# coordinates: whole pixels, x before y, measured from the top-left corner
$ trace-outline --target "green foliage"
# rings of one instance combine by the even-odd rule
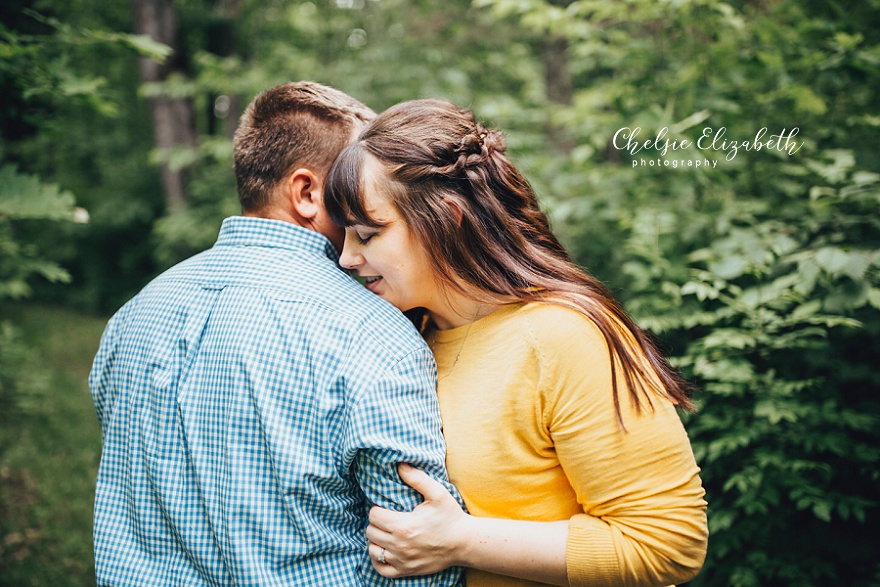
[[[77,201],[91,216],[89,227],[62,224],[31,223],[18,228],[17,238],[53,244],[42,249],[42,259],[64,267],[73,279],[63,291],[37,282],[31,285],[41,297],[60,299],[92,308],[115,307],[132,294],[155,269],[151,259],[149,232],[162,200],[157,178],[145,161],[151,143],[149,122],[142,104],[138,104],[136,58],[141,55],[157,58],[167,55],[167,48],[144,38],[111,28],[131,19],[127,3],[98,3],[82,0],[65,3],[40,2],[38,7],[16,9],[15,4],[34,5],[33,1],[12,3],[0,10],[0,49],[5,57],[0,65],[0,80],[4,87],[4,101],[0,111],[0,155],[27,175],[36,175],[47,183],[60,185],[77,196]]]
[[[53,160],[69,142],[57,139],[71,129],[51,116],[73,112],[88,112],[100,117],[119,113],[106,89],[106,78],[71,66],[71,57],[81,50],[102,52],[115,47],[129,47],[158,58],[163,49],[146,39],[86,26],[76,26],[25,8],[14,14],[3,8],[0,24],[0,80],[4,87],[4,101],[0,113],[0,151],[5,159],[0,165],[0,302],[30,297],[42,284],[70,283],[72,276],[57,254],[65,249],[63,235],[74,236],[77,231],[68,227],[89,222],[87,209],[76,207],[73,192],[50,179],[62,175]],[[29,374],[33,367],[19,345],[17,335],[7,322],[0,324],[0,353],[3,369],[0,403],[4,408],[0,416],[0,427],[13,438],[23,421],[20,417],[31,404]],[[47,142],[40,149],[31,151],[32,146],[43,141]]]
[[[31,295],[31,289],[28,282],[33,276],[39,275],[51,282],[66,282],[70,280],[70,274],[56,263],[42,259],[37,243],[21,242],[16,236],[17,223],[27,220],[64,220],[87,219],[86,211],[74,208],[74,198],[70,192],[60,190],[56,184],[43,184],[37,176],[20,174],[13,165],[5,165],[0,168],[0,299],[19,299]]]
[[[100,452],[100,431],[86,383],[87,372],[106,319],[45,306],[16,303],[0,307],[0,320],[18,332],[16,346],[0,344],[0,385],[9,382],[5,352],[13,348],[19,350],[13,364],[28,366],[15,381],[27,401],[17,416],[26,420],[27,426],[0,426],[0,587],[46,586],[79,587],[95,584],[91,532],[94,487]]]
[[[868,7],[838,20],[829,19],[825,5],[781,2],[761,7],[707,1],[670,3],[483,1],[498,17],[515,19],[535,35],[561,35],[578,57],[573,104],[557,106],[549,115],[569,128],[577,143],[565,164],[539,163],[538,174],[550,173],[553,217],[580,260],[616,288],[641,323],[659,335],[676,365],[697,385],[700,410],[687,423],[708,493],[711,538],[707,563],[694,585],[731,586],[877,584],[877,542],[864,539],[877,520],[880,483],[875,468],[880,456],[880,379],[869,367],[877,355],[880,224],[874,105],[878,70],[878,37],[867,24],[877,17]],[[726,139],[751,140],[763,126],[773,135],[799,128],[792,149],[726,150],[648,147],[633,153],[612,141],[619,128],[641,129],[640,140],[698,141],[706,128],[726,130]],[[705,161],[699,170],[682,163]]]
[[[13,317],[9,301],[29,297],[44,284],[70,283],[72,276],[59,254],[90,218],[86,209],[77,207],[68,182],[51,181],[63,175],[53,159],[68,145],[70,127],[52,116],[75,111],[104,116],[118,113],[102,77],[72,69],[70,56],[84,47],[101,52],[114,45],[129,45],[152,51],[141,38],[89,29],[78,29],[27,10],[21,12],[20,30],[7,28],[6,8],[0,14],[0,80],[4,88],[4,100],[0,109],[0,152],[5,160],[0,164],[0,325],[0,569],[0,585],[77,585],[93,578],[88,530],[91,517],[91,500],[99,440],[87,395],[83,395],[85,356],[77,357],[76,384],[57,373],[59,354],[44,358],[33,353],[34,340],[26,341],[18,326],[22,316]],[[59,332],[63,350],[93,354],[94,342],[83,345],[67,321]],[[30,324],[43,337],[62,323],[46,324],[38,322]],[[91,426],[84,435],[77,435],[88,421]],[[42,141],[45,148],[32,148]],[[90,334],[95,342],[99,331]]]
[[[19,173],[13,165],[1,165],[0,170],[0,302],[5,306],[12,300],[28,297],[31,293],[31,282],[35,276],[54,283],[70,281],[70,274],[57,264],[44,258],[37,243],[19,238],[20,230],[23,224],[38,222],[82,219],[83,211],[75,208],[73,196],[56,185],[43,183],[38,177]],[[49,386],[43,377],[41,367],[28,353],[8,316],[0,316],[0,480],[3,487],[12,486],[9,478],[12,474],[5,463],[5,458],[20,438],[23,422],[33,413]],[[7,568],[5,549],[18,534],[12,524],[13,517],[10,511],[16,505],[5,497],[5,489],[0,494],[0,567]]]
[[[541,75],[528,48],[505,38],[505,30],[513,35],[515,28],[497,22],[484,11],[474,10],[467,0],[440,3],[391,0],[360,2],[266,2],[254,0],[242,2],[233,24],[227,6],[195,0],[182,6],[178,14],[190,53],[187,75],[175,75],[161,83],[145,84],[140,95],[190,98],[197,106],[200,139],[198,146],[153,154],[152,162],[190,170],[188,210],[165,210],[165,216],[155,222],[153,234],[158,265],[164,267],[210,245],[223,217],[237,211],[234,184],[229,181],[232,156],[231,133],[241,109],[258,93],[275,84],[306,78],[344,89],[377,110],[419,95],[442,96],[465,104],[480,102],[497,119],[517,119],[522,109],[504,96],[510,87],[523,87]],[[541,97],[533,83],[529,92],[536,103]],[[518,59],[517,67],[507,66],[510,58]]]
[[[16,435],[17,431],[13,431],[12,424],[20,418],[20,406],[22,399],[27,393],[23,390],[27,387],[23,382],[27,370],[22,368],[25,361],[25,355],[24,350],[17,340],[17,333],[9,323],[0,321],[0,457],[8,449]]]
[[[84,27],[77,27],[56,18],[48,17],[29,9],[21,9],[21,15],[32,20],[40,33],[29,34],[0,27],[0,48],[5,62],[3,73],[9,76],[12,82],[22,84],[22,97],[27,101],[42,103],[77,102],[105,115],[116,114],[115,104],[106,94],[107,78],[90,71],[83,70],[71,71],[70,56],[81,48],[96,48],[100,51],[116,47],[126,47],[136,53],[153,59],[162,60],[169,56],[169,48],[146,37]],[[24,74],[28,75],[27,81],[16,79]]]
[[[31,222],[73,220],[84,212],[75,208],[73,196],[56,185],[43,183],[36,176],[20,174],[13,165],[3,165],[0,169],[0,302],[25,298],[32,294],[31,283],[36,276],[54,283],[70,281],[70,274],[59,265],[44,258],[38,244],[21,239],[19,235],[22,224]],[[12,437],[21,414],[20,409],[27,398],[29,364],[17,340],[17,334],[9,323],[0,321],[0,409],[0,454]]]
[[[691,253],[692,275],[676,292],[682,297],[680,310],[663,316],[665,329],[686,329],[690,340],[678,362],[702,387],[700,413],[689,421],[689,429],[710,495],[710,527],[714,538],[707,568],[721,573],[730,585],[825,584],[860,585],[874,574],[872,549],[864,547],[859,530],[876,521],[880,480],[874,468],[880,457],[880,403],[875,393],[878,377],[845,368],[847,362],[866,365],[877,348],[856,316],[877,323],[876,293],[880,278],[877,250],[864,247],[880,240],[880,222],[870,211],[876,209],[880,193],[875,176],[870,183],[859,185],[845,181],[842,189],[828,189],[820,199],[807,197],[784,218],[770,209],[745,215],[720,228],[713,243]],[[821,532],[834,537],[826,541],[791,539],[793,530],[811,536]],[[707,572],[697,584],[718,585]]]
[[[711,539],[707,563],[694,585],[743,586],[880,585],[877,540],[861,539],[878,520],[879,377],[872,367],[880,350],[880,241],[879,134],[880,1],[847,4],[810,1],[496,0],[183,1],[175,3],[182,41],[177,73],[162,83],[140,85],[135,56],[165,57],[165,49],[132,34],[128,1],[43,0],[31,11],[15,10],[24,0],[0,8],[0,79],[9,97],[0,107],[0,151],[7,163],[0,172],[0,195],[7,184],[43,199],[0,197],[0,276],[0,287],[93,308],[115,309],[158,270],[211,245],[222,218],[237,211],[231,168],[231,136],[239,111],[255,94],[276,83],[309,78],[347,91],[378,110],[408,98],[437,95],[474,108],[480,118],[507,131],[508,153],[530,178],[575,258],[610,285],[640,322],[656,334],[674,362],[698,387],[699,413],[686,419],[708,493]],[[196,146],[154,152],[146,98],[165,95],[193,101],[199,138]],[[157,170],[162,162],[187,171],[187,208],[165,211]],[[68,189],[91,216],[89,225],[2,216],[15,213],[67,219],[73,208]],[[639,141],[662,140],[636,151],[613,139],[620,129],[638,130]],[[738,149],[696,145],[707,129],[737,143]],[[39,276],[61,279],[66,269],[71,284],[50,289]],[[787,134],[791,149],[768,146],[770,136]],[[763,143],[761,150],[741,146],[744,141]]]

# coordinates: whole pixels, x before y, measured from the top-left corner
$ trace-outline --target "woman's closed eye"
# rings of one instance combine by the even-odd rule
[[[360,245],[366,245],[372,238],[379,234],[379,231],[375,230],[371,231],[367,230],[361,230],[355,229],[351,231]]]

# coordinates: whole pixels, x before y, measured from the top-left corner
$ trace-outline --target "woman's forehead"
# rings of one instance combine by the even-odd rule
[[[368,157],[364,163],[361,177],[363,210],[372,218],[390,208],[395,208],[392,201],[393,193],[388,176],[384,166],[374,158]]]
[[[365,163],[360,176],[358,196],[349,208],[346,222],[346,226],[383,226],[399,218],[397,211],[390,198],[387,180],[380,164],[371,158],[367,159],[375,163]]]

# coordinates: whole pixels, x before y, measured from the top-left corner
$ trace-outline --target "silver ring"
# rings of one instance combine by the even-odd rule
[[[385,555],[386,549],[382,548],[377,558],[378,562],[382,564],[386,564]]]

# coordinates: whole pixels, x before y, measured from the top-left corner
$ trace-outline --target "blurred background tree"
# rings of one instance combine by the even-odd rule
[[[310,0],[9,0],[0,7],[0,154],[0,299],[25,296],[84,315],[107,316],[160,270],[212,244],[223,217],[236,213],[231,138],[242,107],[267,86],[306,78],[341,88],[378,110],[405,99],[436,95],[473,108],[481,119],[506,131],[510,155],[526,172],[576,260],[609,284],[698,389],[699,413],[686,419],[708,493],[711,539],[707,563],[694,586],[880,586],[880,547],[869,528],[878,526],[880,382],[873,366],[880,351],[880,132],[880,2],[666,0]],[[696,149],[629,152],[612,139],[622,127],[640,128],[639,139],[698,140],[706,128],[740,142],[797,129],[798,152]],[[33,387],[20,367],[28,358],[7,325],[0,345],[0,402],[11,410]],[[3,539],[21,532],[0,522],[0,568],[14,560]],[[53,584],[89,584],[88,570],[58,573]],[[0,442],[11,443],[12,424],[0,416]],[[89,212],[88,224],[70,223],[76,205]],[[27,570],[29,554],[13,564]]]

